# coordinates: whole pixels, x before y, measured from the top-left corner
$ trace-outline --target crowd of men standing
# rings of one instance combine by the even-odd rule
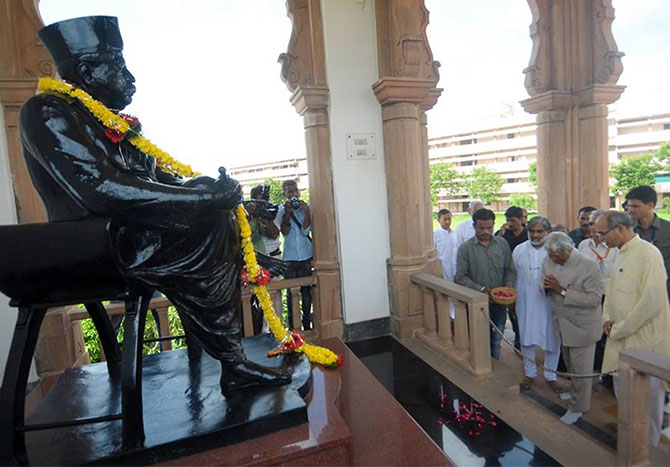
[[[568,372],[580,375],[601,371],[607,373],[617,369],[619,353],[624,349],[639,347],[670,357],[670,273],[670,224],[654,212],[658,196],[651,186],[638,186],[626,194],[625,212],[604,210],[589,205],[579,210],[579,228],[567,233],[544,217],[536,216],[527,221],[525,210],[512,206],[505,213],[506,223],[494,234],[495,214],[477,199],[468,206],[473,222],[467,221],[451,230],[451,213],[445,209],[438,211],[439,228],[434,232],[434,241],[442,264],[444,279],[490,295],[489,314],[493,325],[490,331],[491,356],[496,360],[500,357],[501,333],[509,316],[515,337],[515,347],[524,360],[524,377],[521,383],[522,388],[530,388],[537,376],[535,350],[537,346],[544,351],[544,379],[561,399],[568,401],[568,409],[560,420],[567,424],[575,423],[590,408],[593,378],[572,377],[567,391],[557,383],[556,372],[561,361]],[[656,446],[660,439],[665,401],[665,384],[655,378],[651,380],[651,443]],[[490,294],[492,289],[504,286],[513,287],[519,292],[515,306],[505,306],[495,303]],[[614,376],[612,382],[605,377],[598,386],[612,386],[618,398],[618,378]]]

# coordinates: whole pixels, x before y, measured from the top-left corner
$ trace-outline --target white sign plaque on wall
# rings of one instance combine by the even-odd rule
[[[356,134],[351,133],[346,134],[347,142],[347,159],[352,161],[359,160],[367,160],[376,159],[376,140],[375,133],[364,133]]]

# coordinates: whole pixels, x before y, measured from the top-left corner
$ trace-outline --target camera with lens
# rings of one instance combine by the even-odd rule
[[[278,211],[278,205],[269,202],[270,190],[270,185],[265,185],[256,188],[251,192],[252,200],[244,202],[245,208],[251,217],[256,218],[261,218],[270,220],[274,220]]]
[[[299,199],[298,198],[294,196],[289,199],[291,208],[294,210],[297,210],[301,208],[301,204]]]

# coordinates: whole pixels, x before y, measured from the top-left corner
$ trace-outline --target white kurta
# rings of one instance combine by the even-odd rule
[[[459,247],[466,241],[475,236],[475,232],[473,224],[471,219],[467,219],[453,230],[454,234],[454,238],[453,257],[452,259],[454,271],[456,270],[457,259],[457,255]]]
[[[453,282],[455,272],[453,256],[454,254],[454,241],[455,235],[453,230],[448,231],[440,227],[434,231],[434,242],[437,252],[438,259],[442,262],[442,266],[443,278],[448,281]]]
[[[551,304],[543,291],[542,284],[542,264],[547,255],[546,250],[542,247],[535,249],[529,240],[517,246],[513,253],[513,259],[517,272],[517,278],[515,286],[518,292],[516,308],[519,324],[521,344],[525,346],[536,345],[547,351],[557,351],[560,347],[560,343],[556,338],[557,333],[554,332]]]

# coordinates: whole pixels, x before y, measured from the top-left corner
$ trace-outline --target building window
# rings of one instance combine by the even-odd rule
[[[514,156],[509,156],[508,159],[511,163],[512,162],[516,160],[516,156],[512,155]]]
[[[469,166],[473,165],[473,161],[469,160],[471,161],[461,161],[460,165],[463,166]]]
[[[514,178],[507,178],[507,183],[515,183],[516,181],[516,179]]]
[[[515,133],[507,133],[507,139],[512,139],[516,137]]]
[[[663,129],[666,130],[670,130],[670,123],[664,123],[663,125]]]
[[[464,139],[459,141],[460,146],[461,145],[464,145],[473,144],[477,142],[476,138],[472,139]]]

